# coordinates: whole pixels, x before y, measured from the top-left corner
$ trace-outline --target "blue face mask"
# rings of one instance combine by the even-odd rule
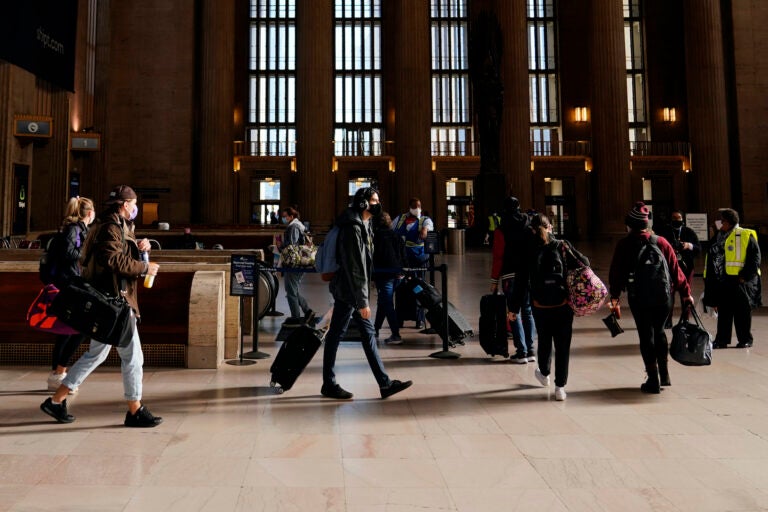
[[[284,224],[288,224],[288,219],[285,217],[281,217],[281,223]]]

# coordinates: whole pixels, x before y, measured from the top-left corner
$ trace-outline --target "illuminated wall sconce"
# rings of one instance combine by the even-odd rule
[[[676,109],[673,107],[664,107],[662,113],[663,121],[666,123],[676,123]]]
[[[296,158],[292,158],[290,161],[290,171],[293,172],[297,172],[297,169]]]
[[[530,171],[533,172],[534,172],[535,168],[535,163],[532,159],[530,162]]]
[[[431,168],[432,172],[435,172],[437,168],[437,164],[435,160],[433,159],[431,162]]]
[[[574,114],[575,122],[580,123],[584,123],[588,121],[588,111],[587,107],[574,107]]]
[[[240,158],[235,157],[233,167],[234,172],[239,172],[241,169],[241,165]]]
[[[388,163],[388,168],[389,172],[395,172],[395,163],[394,159],[390,159]]]
[[[592,160],[588,158],[589,159],[585,159],[584,164],[584,168],[585,172],[590,173],[592,170],[593,169],[592,164]]]
[[[332,172],[334,172],[334,173],[338,171],[338,159],[334,157],[332,160]]]

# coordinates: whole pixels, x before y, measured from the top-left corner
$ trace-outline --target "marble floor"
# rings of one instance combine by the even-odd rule
[[[222,365],[218,370],[146,369],[144,402],[166,421],[156,429],[134,430],[121,426],[125,411],[118,368],[102,368],[93,374],[69,402],[77,421],[68,425],[54,423],[37,408],[45,397],[46,367],[0,367],[0,511],[345,511],[349,512],[440,511],[768,511],[768,319],[762,309],[754,315],[755,347],[715,351],[712,367],[692,368],[670,363],[672,386],[655,396],[638,392],[644,377],[634,326],[628,312],[622,323],[627,332],[612,339],[599,319],[605,314],[575,320],[567,401],[559,402],[533,378],[534,364],[518,365],[484,355],[475,338],[456,350],[462,357],[450,361],[428,357],[442,347],[438,338],[405,328],[403,346],[381,346],[381,355],[392,378],[413,379],[414,387],[383,402],[357,342],[342,342],[337,369],[339,383],[356,394],[353,401],[335,401],[321,398],[321,357],[316,357],[293,389],[279,396],[269,387],[271,358],[250,366]],[[490,253],[477,251],[448,257],[450,300],[477,326],[479,297],[487,291]],[[260,324],[259,349],[274,356],[279,346],[274,340],[282,319],[266,318]],[[314,310],[325,310],[328,290],[315,274],[306,277],[304,288]],[[602,277],[607,274],[607,263],[584,248]],[[276,309],[288,311],[282,291]]]

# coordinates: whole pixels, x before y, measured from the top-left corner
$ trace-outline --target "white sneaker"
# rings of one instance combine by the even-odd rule
[[[61,386],[62,380],[66,377],[66,373],[58,374],[54,372],[51,372],[48,377],[47,380],[48,391],[56,391]]]
[[[558,401],[563,401],[566,399],[567,395],[566,391],[565,391],[564,387],[560,387],[556,386],[555,389],[555,399]]]
[[[533,352],[529,352],[527,357],[527,361],[530,362],[535,362],[536,360],[536,358]]]
[[[547,387],[549,386],[550,382],[550,378],[547,374],[547,376],[543,375],[543,374],[538,367],[535,370],[534,374],[536,378],[542,386]]]
[[[51,391],[57,391],[61,385],[63,380],[67,375],[67,373],[58,374],[52,371],[47,380],[48,390]],[[78,388],[74,388],[69,391],[68,395],[73,395],[78,392]]]

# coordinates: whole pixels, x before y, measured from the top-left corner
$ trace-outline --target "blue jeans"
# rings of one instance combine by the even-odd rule
[[[304,272],[284,272],[284,284],[286,292],[286,297],[292,317],[301,317],[310,309],[305,299],[299,294],[299,286],[304,276]]]
[[[126,347],[117,347],[121,362],[121,371],[124,389],[124,396],[127,401],[141,401],[142,393],[143,365],[144,360],[139,335],[134,317],[132,313],[133,325],[133,337]],[[91,372],[106,360],[112,346],[91,339],[89,350],[81,356],[69,370],[62,383],[70,389],[78,388]]]
[[[374,325],[375,331],[379,331],[383,324],[385,317],[392,332],[392,336],[399,336],[399,324],[394,305],[394,289],[399,285],[400,279],[392,278],[374,278],[378,294],[377,303],[377,307]]]
[[[325,339],[323,365],[323,385],[331,385],[336,384],[334,369],[337,352],[341,338],[346,331],[351,319],[355,321],[361,334],[362,340],[362,346],[370,367],[379,386],[384,387],[389,386],[391,381],[385,370],[378,352],[373,324],[370,320],[363,319],[354,307],[336,299],[330,325]]]
[[[518,353],[531,355],[534,355],[534,344],[533,339],[536,335],[536,328],[532,312],[530,301],[530,294],[526,292],[521,306],[521,310],[515,321],[511,323],[511,327],[514,345]],[[515,278],[505,279],[501,285],[508,302],[514,292]]]

